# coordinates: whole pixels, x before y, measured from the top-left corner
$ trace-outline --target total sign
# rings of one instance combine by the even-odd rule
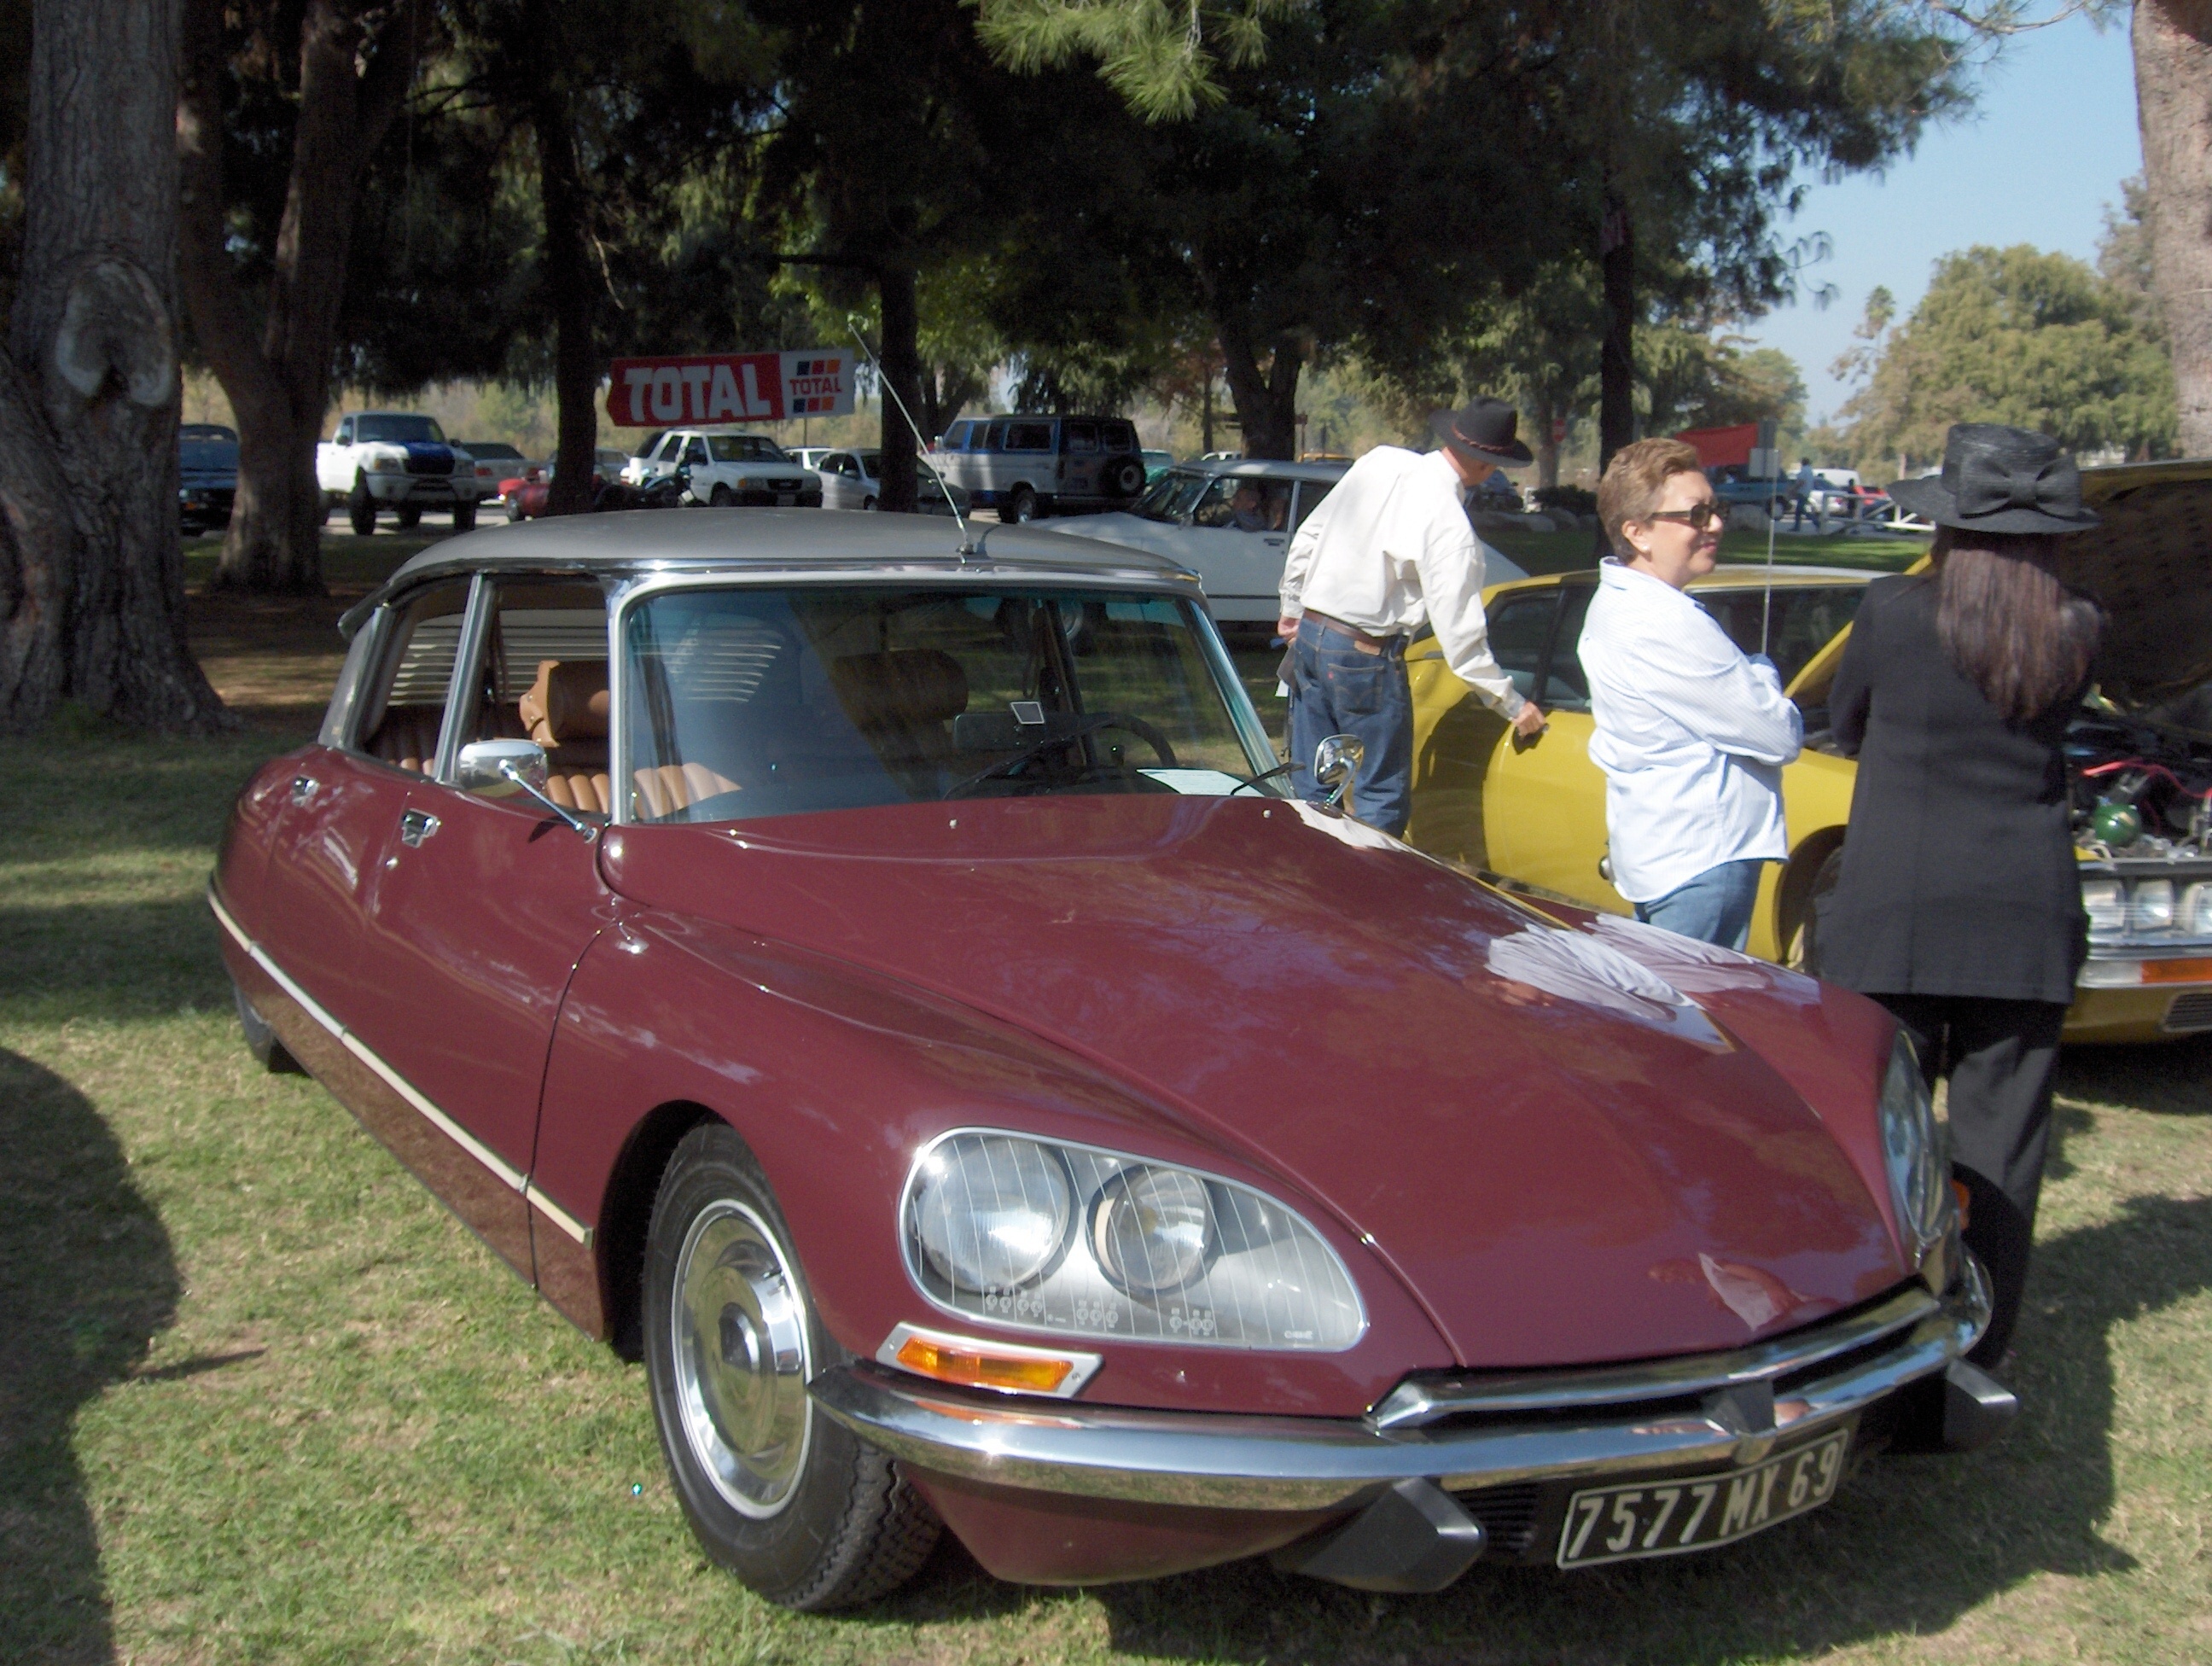
[[[845,415],[854,411],[853,368],[849,353],[820,349],[780,352],[627,358],[613,361],[608,398],[608,417],[616,425],[641,428],[750,421],[775,422],[801,416]]]

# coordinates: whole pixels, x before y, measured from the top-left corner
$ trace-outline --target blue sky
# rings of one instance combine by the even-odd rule
[[[1897,298],[1900,320],[1923,295],[1936,258],[1977,243],[2002,246],[2023,242],[2093,259],[2106,204],[2118,204],[2120,182],[2142,167],[2125,10],[2116,26],[2100,33],[2079,19],[2016,39],[1982,76],[1977,112],[1964,121],[1926,133],[1915,154],[1881,175],[1854,175],[1835,184],[1811,183],[1803,208],[1784,228],[1790,238],[1825,231],[1834,241],[1831,258],[1807,271],[1808,283],[1829,283],[1840,293],[1825,309],[1805,300],[1777,309],[1744,331],[1759,344],[1780,348],[1799,362],[1815,419],[1833,414],[1850,390],[1827,374],[1832,362],[1847,349],[1871,289],[1885,284]]]

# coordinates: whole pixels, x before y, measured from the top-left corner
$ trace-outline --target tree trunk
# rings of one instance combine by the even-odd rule
[[[182,283],[198,341],[236,412],[240,433],[239,489],[218,571],[219,584],[261,592],[320,593],[319,535],[325,512],[314,465],[330,386],[356,199],[369,158],[399,108],[412,77],[422,25],[422,0],[408,0],[387,16],[381,7],[337,0],[307,0],[301,21],[299,112],[287,190],[258,327],[240,292],[227,247],[222,179],[223,0],[185,0],[184,75],[173,121],[183,177]],[[289,51],[289,42],[270,41],[270,51]]]
[[[1267,371],[1261,372],[1253,344],[1241,334],[1225,329],[1220,331],[1226,377],[1239,422],[1244,456],[1288,460],[1295,456],[1297,392],[1303,357],[1285,339],[1277,337]]]
[[[1600,475],[1615,453],[1634,438],[1632,329],[1636,310],[1633,228],[1628,209],[1620,197],[1607,193],[1600,241],[1601,277],[1607,324],[1600,353]]]
[[[587,202],[580,176],[568,98],[556,76],[547,67],[539,77],[532,119],[537,140],[547,283],[556,325],[555,380],[557,416],[556,455],[547,507],[548,514],[578,513],[590,509],[598,430],[596,401],[599,366],[593,339],[592,280],[587,244]],[[557,23],[540,5],[533,37],[550,46]]]
[[[921,362],[918,343],[918,312],[915,270],[904,264],[878,269],[883,337],[880,360],[885,385],[880,415],[879,510],[912,514],[917,505],[918,473],[915,440],[891,394],[895,392],[910,413],[919,408]]]
[[[1540,491],[1556,488],[1559,483],[1560,446],[1553,433],[1559,407],[1548,392],[1535,399],[1532,414],[1536,431],[1532,437],[1536,469],[1536,489]]]
[[[208,733],[231,721],[187,647],[177,505],[177,429],[180,404],[173,307],[179,212],[173,142],[179,0],[40,0],[33,13],[21,258],[0,398],[0,452],[13,464],[0,489],[7,511],[7,670],[22,679],[0,690],[0,708],[13,724],[37,722],[61,696],[137,727]]]
[[[918,412],[925,436],[933,441],[940,436],[965,405],[977,399],[985,391],[984,380],[970,368],[952,365],[927,366],[921,383],[921,405]]]
[[[2155,288],[2169,333],[2179,415],[2178,441],[2182,456],[2212,456],[2212,4],[2206,0],[2138,0],[2133,15],[2132,35]]]

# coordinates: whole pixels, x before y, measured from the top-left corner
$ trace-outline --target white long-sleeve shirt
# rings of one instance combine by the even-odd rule
[[[1631,903],[1655,902],[1712,867],[1738,860],[1783,859],[1788,854],[1779,772],[1801,750],[1803,722],[1770,661],[1746,658],[1715,619],[1683,591],[1610,558],[1601,564],[1599,587],[1583,626],[1577,652],[1589,683],[1595,727],[1589,753],[1607,778],[1607,815],[1614,886]]]
[[[1358,459],[1306,520],[1290,544],[1279,594],[1283,618],[1299,617],[1309,607],[1376,635],[1412,635],[1428,622],[1449,668],[1487,704],[1510,721],[1526,703],[1490,650],[1480,597],[1488,550],[1475,536],[1462,502],[1460,479],[1447,454],[1378,446]]]

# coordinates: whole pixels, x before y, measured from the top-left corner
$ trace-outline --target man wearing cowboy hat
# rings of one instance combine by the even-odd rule
[[[1517,691],[1489,649],[1481,602],[1486,554],[1466,514],[1463,496],[1499,468],[1526,465],[1532,454],[1517,439],[1516,408],[1504,401],[1480,397],[1460,411],[1435,413],[1430,423],[1442,449],[1425,454],[1395,447],[1376,447],[1358,461],[1304,522],[1291,544],[1280,587],[1279,634],[1291,644],[1285,660],[1292,780],[1302,798],[1323,797],[1312,773],[1315,750],[1327,735],[1350,733],[1364,743],[1364,758],[1351,792],[1361,820],[1401,836],[1410,816],[1413,722],[1403,649],[1426,620],[1451,670],[1525,738],[1543,728],[1542,713]]]

